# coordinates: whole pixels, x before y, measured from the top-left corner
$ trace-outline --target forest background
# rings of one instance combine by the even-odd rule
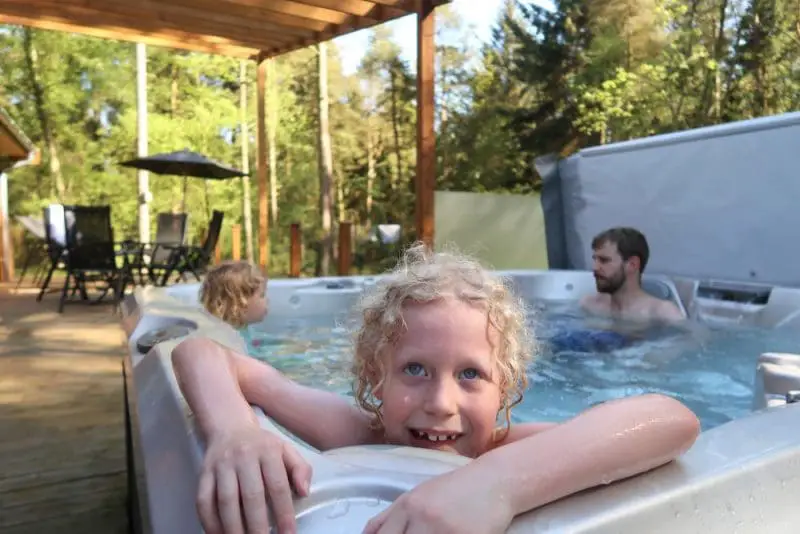
[[[436,106],[437,190],[534,194],[540,185],[532,160],[547,153],[566,155],[589,146],[796,110],[800,99],[800,0],[555,0],[545,6],[506,0],[499,7],[489,42],[481,42],[452,6],[437,9]],[[400,223],[406,240],[414,236],[415,121],[416,117],[414,65],[406,58],[397,37],[385,26],[370,30],[367,49],[356,69],[347,73],[335,43],[297,51],[270,61],[266,101],[270,174],[270,274],[277,277],[289,272],[289,225],[299,222],[303,233],[305,274],[320,274],[332,269],[332,237],[339,221],[351,221],[356,231],[356,266],[365,272],[383,268],[386,258],[367,237],[378,223]],[[13,171],[9,189],[11,215],[37,214],[50,202],[112,206],[116,239],[137,238],[137,174],[118,163],[136,156],[135,44],[0,25],[0,104],[42,151],[42,164]],[[190,148],[231,166],[255,169],[255,65],[230,58],[148,47],[149,154]],[[234,223],[245,227],[243,255],[252,257],[256,239],[247,229],[258,216],[248,180],[210,181],[190,179],[187,206],[190,215],[190,240],[199,241],[207,225],[206,194],[213,208],[225,212],[224,236]],[[181,178],[150,174],[151,216],[179,208],[182,185]],[[242,161],[242,131],[249,133],[248,162]],[[330,136],[328,157],[318,149],[321,136]],[[223,256],[230,256],[231,239],[222,238]],[[247,110],[240,109],[243,88],[248,92]],[[329,108],[327,120],[320,114],[321,102]]]

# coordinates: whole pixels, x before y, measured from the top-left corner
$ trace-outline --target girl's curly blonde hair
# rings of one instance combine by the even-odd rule
[[[355,336],[353,373],[355,377],[354,388],[355,399],[361,408],[374,415],[373,422],[377,429],[381,427],[380,402],[373,396],[384,380],[386,358],[404,333],[403,305],[409,302],[426,303],[445,298],[453,298],[485,309],[489,324],[499,334],[500,342],[495,348],[500,378],[499,383],[503,396],[503,409],[507,428],[510,427],[510,409],[520,402],[527,384],[526,368],[535,350],[535,340],[529,333],[525,323],[525,310],[522,301],[515,297],[503,279],[492,274],[471,258],[455,252],[432,252],[424,243],[415,243],[405,251],[396,268],[379,281],[373,290],[366,293],[362,299],[360,308],[361,324]]]
[[[238,328],[246,325],[245,317],[249,299],[259,291],[263,291],[266,278],[256,266],[246,261],[225,261],[214,267],[207,273],[200,290],[200,298],[204,307],[209,313]]]

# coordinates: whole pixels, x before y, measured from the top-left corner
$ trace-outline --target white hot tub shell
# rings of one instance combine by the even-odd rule
[[[642,475],[574,495],[516,518],[509,533],[718,533],[743,532],[795,533],[800,525],[800,507],[793,505],[793,495],[800,493],[800,404],[786,404],[787,393],[800,389],[800,357],[789,354],[762,354],[755,375],[754,413],[701,434],[694,447],[675,462]],[[130,353],[125,362],[126,411],[132,518],[136,532],[193,534],[202,532],[194,504],[204,444],[173,375],[170,354],[182,337],[168,339],[150,348],[155,334],[204,335],[234,349],[245,351],[244,342],[233,329],[205,313],[197,304],[197,284],[137,290],[124,304],[123,325],[128,336]],[[360,533],[366,522],[401,494],[429,478],[464,464],[468,459],[440,452],[389,446],[347,448],[323,453],[299,444],[300,451],[314,467],[314,477],[309,497],[295,501],[300,534],[325,533]],[[707,320],[747,322],[765,327],[793,327],[800,304],[800,290],[768,287],[768,299],[716,299],[707,282],[649,276],[644,283],[650,292],[675,301],[686,314]],[[269,285],[270,317],[287,318],[342,312],[354,304],[365,286],[375,282],[375,278],[353,277],[304,280],[272,280]],[[527,297],[545,300],[573,300],[594,289],[591,273],[571,271],[507,272],[517,290]],[[741,291],[764,294],[764,287],[749,288],[716,283],[710,285],[731,292]],[[289,440],[260,410],[256,409],[263,427]]]

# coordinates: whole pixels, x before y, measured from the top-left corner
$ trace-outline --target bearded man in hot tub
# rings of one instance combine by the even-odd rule
[[[597,292],[583,298],[580,303],[582,310],[591,316],[592,329],[561,332],[550,340],[555,351],[607,352],[628,346],[653,326],[677,324],[685,320],[684,314],[673,302],[652,296],[642,289],[641,277],[649,258],[649,247],[645,236],[637,229],[626,227],[614,227],[595,235],[591,245],[593,250],[593,269]]]
[[[619,319],[640,322],[674,323],[685,320],[684,313],[671,301],[655,297],[642,290],[641,277],[649,258],[649,247],[645,236],[636,229],[627,227],[616,227],[604,231],[594,237],[591,245],[593,250],[593,270],[596,283],[597,293],[583,298],[580,306],[588,313]]]

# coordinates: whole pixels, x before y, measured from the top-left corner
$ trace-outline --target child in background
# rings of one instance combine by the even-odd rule
[[[250,341],[248,325],[263,321],[268,311],[268,303],[266,295],[266,286],[267,280],[258,267],[246,261],[226,261],[214,267],[207,273],[200,290],[200,299],[204,308],[212,315],[238,329],[244,339]]]
[[[397,268],[380,281],[361,303],[361,325],[355,337],[353,372],[356,406],[337,394],[297,384],[266,363],[245,356],[205,338],[186,339],[171,354],[179,384],[207,442],[198,490],[198,512],[206,533],[267,533],[271,523],[280,534],[297,531],[291,495],[308,496],[312,477],[311,467],[290,443],[261,428],[249,403],[260,406],[272,419],[310,445],[322,451],[348,446],[372,444],[393,444],[439,450],[474,458],[469,464],[426,481],[400,497],[367,525],[366,534],[434,532],[441,533],[497,534],[505,531],[515,516],[584,489],[629,477],[673,460],[693,444],[700,430],[696,416],[677,400],[659,395],[645,395],[606,402],[562,423],[528,423],[511,425],[510,411],[525,391],[533,341],[527,334],[523,307],[501,280],[475,262],[460,255],[430,252],[423,244],[408,249]]]

